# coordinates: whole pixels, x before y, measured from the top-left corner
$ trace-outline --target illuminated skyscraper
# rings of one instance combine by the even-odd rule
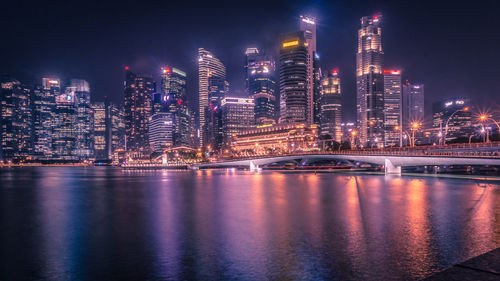
[[[467,140],[472,132],[472,111],[465,108],[470,107],[470,100],[467,98],[449,98],[442,101],[433,103],[433,128],[439,128],[443,136],[446,135],[446,141],[450,141],[454,139],[460,138]]]
[[[314,70],[315,58],[319,59],[316,53],[316,19],[310,16],[306,16],[300,15],[300,31],[302,31],[304,35],[308,56],[307,57],[307,118],[307,122],[312,123],[315,121],[314,115],[314,95],[315,97],[314,88]],[[319,98],[319,90],[315,93]]]
[[[56,102],[54,114],[55,114],[55,120],[53,126],[52,146],[54,158],[60,160],[77,160],[76,151],[76,132],[75,128],[77,119],[77,112],[75,92],[75,88],[70,86],[66,88],[64,92],[56,96]]]
[[[271,58],[263,54],[256,48],[248,48],[245,53],[246,55],[246,85],[249,97],[253,98],[255,106],[254,110],[255,120],[255,124],[272,124],[276,123],[276,100],[275,87],[276,87],[274,78],[275,72],[275,63]]]
[[[251,129],[255,127],[254,114],[254,99],[244,98],[230,97],[226,97],[221,100],[222,118],[222,123],[223,141],[225,146],[229,146],[233,137],[237,134],[243,131]]]
[[[37,159],[47,159],[51,158],[53,154],[52,149],[53,128],[55,120],[55,97],[60,94],[61,90],[60,80],[56,78],[42,78],[42,86],[36,86],[34,90],[32,106],[33,114],[33,131],[34,153],[34,157]]]
[[[126,137],[125,114],[122,106],[114,104],[110,104],[111,122],[111,152],[113,153],[117,150],[125,149],[126,145]]]
[[[185,72],[176,68],[166,67],[162,69],[162,83],[161,81],[163,96],[163,100],[168,112],[172,113],[174,131],[173,136],[173,146],[190,146],[190,130],[191,122],[188,107],[186,91],[187,77]]]
[[[109,117],[108,119],[109,103],[107,102],[97,102],[92,105],[93,119],[93,146],[94,150],[93,152],[94,156],[97,161],[106,160],[110,159],[109,138]]]
[[[125,131],[124,116],[122,108],[110,102],[106,96],[105,101],[93,103],[92,107],[93,117],[93,138],[94,156],[97,161],[110,161],[115,150],[125,148]]]
[[[31,135],[32,125],[31,97],[32,89],[9,77],[1,78],[0,97],[0,160],[9,161],[20,161],[30,156],[32,152],[33,145]]]
[[[320,56],[316,53],[314,54],[313,65],[313,119],[313,123],[318,125],[320,124],[321,114],[321,106],[320,102],[321,96],[321,89],[322,85],[321,84],[322,74],[320,66],[319,57]]]
[[[151,147],[154,152],[162,152],[165,148],[173,146],[174,142],[174,123],[173,114],[169,112],[161,112],[155,114],[150,117],[149,124],[149,139]]]
[[[360,141],[362,146],[378,146],[383,144],[384,130],[384,97],[383,56],[380,25],[382,16],[378,14],[373,16],[366,16],[361,19],[361,28],[358,32],[357,67],[356,71],[357,95],[357,120],[358,124]]]
[[[401,86],[401,70],[384,70],[384,123],[385,131],[384,146],[402,146],[402,124],[401,119],[402,111]]]
[[[342,139],[342,130],[341,125],[342,121],[341,100],[341,90],[339,73],[337,69],[335,69],[324,76],[322,80],[322,88],[320,100],[320,135],[329,135],[331,138],[340,143]]]
[[[226,81],[226,71],[225,67],[220,60],[215,57],[208,51],[202,48],[198,48],[198,96],[199,122],[198,126],[200,134],[204,134],[204,128],[206,121],[206,115],[205,117],[206,110],[209,105],[209,78],[217,78]],[[200,145],[203,146],[203,138],[199,136],[200,138]]]
[[[81,160],[90,158],[93,152],[92,141],[92,120],[90,98],[90,89],[87,81],[79,79],[70,79],[70,86],[74,92],[76,111],[76,122],[74,126],[76,135],[75,152],[76,156]]]
[[[149,145],[148,134],[149,130],[148,125],[148,121],[151,114],[152,108],[151,106],[152,96],[155,90],[155,83],[151,77],[139,77],[127,69],[126,73],[124,95],[125,130],[126,132],[126,147],[128,151],[139,151],[149,149]]]
[[[210,145],[213,150],[217,150],[221,148],[223,144],[222,117],[221,103],[222,99],[226,96],[229,91],[229,83],[224,79],[216,77],[210,77],[208,80],[209,85],[208,100],[208,105],[205,111],[205,122],[203,138],[203,142],[206,146]]]
[[[283,35],[280,44],[279,72],[280,94],[280,123],[307,122],[308,110],[308,53],[307,44],[303,31]]]
[[[416,121],[420,122],[424,121],[424,84],[411,84],[410,82],[406,81],[403,86],[402,105],[402,109],[403,119],[402,117],[403,128],[408,129],[411,125],[411,123]]]

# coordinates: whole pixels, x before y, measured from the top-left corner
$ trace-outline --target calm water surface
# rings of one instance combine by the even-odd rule
[[[0,280],[221,280],[286,280],[290,279],[313,280],[410,280],[422,278],[453,264],[500,246],[500,182],[490,181],[412,176],[394,177],[366,174],[330,173],[263,172],[259,174],[241,171],[233,172],[222,170],[192,171],[123,171],[117,168],[76,168],[40,167],[0,170]]]

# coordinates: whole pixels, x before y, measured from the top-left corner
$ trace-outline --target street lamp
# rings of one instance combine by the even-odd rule
[[[489,115],[483,114],[479,116],[479,118],[480,122],[489,121],[487,120],[494,122],[497,127],[498,127],[500,133],[500,124]]]
[[[447,120],[445,125],[445,129],[443,141],[443,145],[447,144],[446,143],[446,137],[448,130],[448,126],[449,122],[455,114],[461,111],[465,112],[469,110],[469,107],[463,107],[465,108],[458,109],[452,113],[448,119]]]
[[[415,145],[415,131],[416,131],[420,128],[421,124],[420,122],[414,122],[411,124],[412,132],[412,137],[410,141],[412,147],[416,146]]]
[[[354,130],[352,131],[351,132],[351,148],[352,150],[355,144],[355,137],[357,134],[358,133]]]

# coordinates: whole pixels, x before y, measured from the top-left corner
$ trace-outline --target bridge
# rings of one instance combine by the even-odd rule
[[[451,145],[441,146],[427,146],[411,148],[373,149],[320,152],[301,153],[279,156],[265,156],[242,159],[236,159],[212,163],[197,164],[192,167],[197,168],[236,167],[247,167],[251,169],[255,169],[261,166],[275,163],[292,161],[296,163],[312,162],[322,160],[331,160],[366,163],[384,166],[385,173],[390,174],[401,174],[401,167],[410,166],[431,166],[454,165],[473,166],[471,165],[486,166],[500,166],[500,143],[487,143],[485,144]]]

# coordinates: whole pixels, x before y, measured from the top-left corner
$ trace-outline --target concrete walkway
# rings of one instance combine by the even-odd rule
[[[449,281],[458,280],[464,281],[473,280],[493,280],[500,281],[500,248],[499,248],[473,258],[462,263],[454,265],[454,266],[422,280],[428,281],[441,280],[451,280]]]

